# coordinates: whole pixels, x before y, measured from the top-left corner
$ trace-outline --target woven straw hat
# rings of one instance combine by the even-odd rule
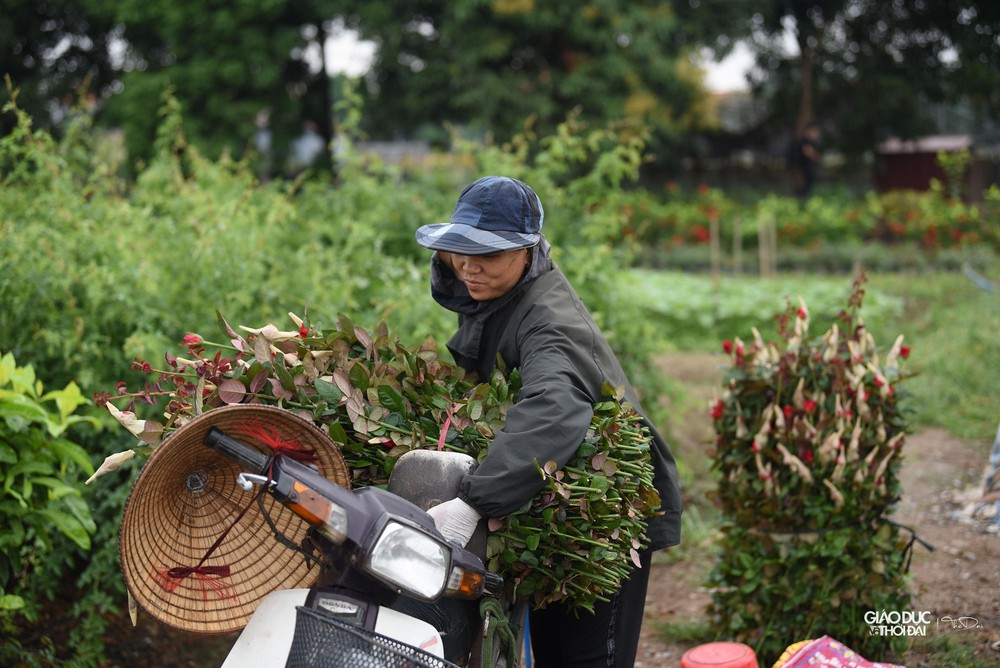
[[[232,632],[243,628],[263,597],[274,590],[312,586],[318,575],[318,567],[277,541],[254,499],[258,488],[248,493],[235,484],[241,467],[234,461],[204,445],[203,438],[213,425],[246,444],[270,455],[269,442],[291,443],[315,453],[321,474],[348,489],[349,472],[336,443],[315,424],[285,409],[260,405],[233,405],[209,410],[178,429],[158,446],[139,475],[126,504],[120,532],[120,558],[126,586],[141,607],[158,620],[182,630],[210,634]],[[306,534],[307,524],[268,495],[263,495],[263,504],[279,532],[298,546]],[[198,567],[204,558],[203,569],[196,573],[167,575],[170,569]],[[214,551],[212,546],[230,529]]]

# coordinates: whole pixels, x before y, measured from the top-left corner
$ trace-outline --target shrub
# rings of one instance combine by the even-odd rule
[[[720,474],[718,496],[726,521],[719,560],[710,578],[713,584],[712,612],[722,633],[753,643],[770,664],[787,645],[825,633],[870,656],[902,651],[906,639],[872,636],[863,621],[865,610],[904,610],[910,598],[904,587],[907,549],[899,528],[885,517],[900,494],[898,472],[907,425],[897,384],[905,378],[899,363],[910,354],[900,337],[883,357],[859,317],[863,279],[857,280],[848,311],[823,336],[810,338],[807,306],[790,307],[783,316],[779,343],[766,343],[756,332],[749,346],[738,339],[724,344],[733,361],[723,394],[711,407],[717,439],[712,465]]]
[[[96,526],[86,502],[82,496],[78,475],[94,473],[89,456],[79,445],[67,438],[67,431],[76,424],[89,419],[72,413],[86,400],[74,382],[62,389],[44,393],[31,365],[18,367],[12,354],[8,353],[0,357],[0,481],[0,517],[4,530],[0,537],[0,640],[0,662],[10,665],[39,648],[35,644],[24,648],[18,641],[23,625],[38,619],[46,602],[61,592],[60,583],[73,573],[79,559],[89,551]]]

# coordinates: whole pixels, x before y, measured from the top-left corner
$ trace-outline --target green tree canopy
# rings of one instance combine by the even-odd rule
[[[733,24],[719,41],[723,46],[742,36],[756,52],[756,69],[752,75],[756,94],[768,100],[775,122],[799,131],[814,119],[831,129],[833,142],[851,154],[859,154],[891,135],[910,137],[933,131],[929,110],[934,103],[965,104],[982,118],[996,117],[1000,107],[1000,4],[989,0],[770,0],[766,2],[721,0],[697,0],[697,11],[732,11],[741,6],[745,18]],[[789,32],[795,39],[798,53],[787,50],[785,39]]]
[[[466,0],[444,3],[427,0],[373,0],[357,7],[347,22],[380,46],[369,80],[370,102],[364,114],[373,131],[382,134],[411,134],[424,124],[454,123],[479,128],[505,139],[533,122],[537,128],[551,129],[577,107],[583,119],[606,121],[613,119],[649,127],[660,140],[675,140],[710,120],[700,74],[690,63],[685,29],[669,2],[600,0],[582,5],[575,3],[544,3],[533,0]]]
[[[43,2],[26,2],[22,0],[0,0],[0,78],[8,76],[14,88],[20,91],[18,105],[36,118],[52,117],[56,121],[78,102],[78,93],[82,91],[97,93],[115,77],[109,44],[116,34],[113,22],[88,10],[84,4],[76,0],[47,0]],[[0,134],[6,134],[14,127],[14,115],[0,116]],[[0,84],[0,104],[7,98],[6,87]]]
[[[291,2],[284,0],[230,0],[226,2],[189,2],[151,3],[140,0],[84,0],[98,11],[123,26],[122,36],[126,44],[120,92],[108,101],[107,121],[125,128],[130,154],[135,158],[149,157],[157,123],[156,114],[164,89],[172,87],[185,115],[187,131],[193,141],[213,156],[226,149],[238,155],[246,148],[254,131],[253,120],[260,110],[270,110],[276,128],[294,132],[309,115],[323,128],[326,100],[312,101],[326,95],[327,83],[318,65],[312,65],[306,55],[319,49],[317,41],[325,12],[315,1]]]

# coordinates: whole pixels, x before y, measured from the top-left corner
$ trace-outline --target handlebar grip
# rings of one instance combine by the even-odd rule
[[[486,572],[483,593],[490,596],[499,596],[503,593],[504,583],[502,576],[491,572]]]
[[[216,427],[211,427],[204,437],[205,445],[235,460],[243,469],[257,473],[263,472],[267,464],[268,456],[255,450],[235,439]]]

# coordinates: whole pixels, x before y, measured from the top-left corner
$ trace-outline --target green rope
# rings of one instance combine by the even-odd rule
[[[482,645],[481,660],[482,668],[492,668],[493,645],[495,639],[499,639],[503,644],[502,650],[509,668],[516,668],[519,658],[517,654],[517,642],[509,621],[499,599],[486,597],[481,600],[480,609],[480,615],[484,622],[484,637]]]

